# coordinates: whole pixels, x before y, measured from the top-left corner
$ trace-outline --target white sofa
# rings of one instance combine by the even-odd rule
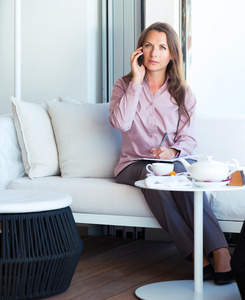
[[[117,184],[113,178],[113,170],[118,160],[121,142],[120,133],[113,129],[109,122],[109,104],[98,104],[80,103],[61,97],[57,100],[50,101],[45,105],[39,105],[13,99],[13,115],[0,115],[0,189],[22,189],[45,190],[65,192],[71,195],[73,199],[71,208],[77,223],[154,228],[160,227],[149,209],[139,188],[121,184]],[[234,157],[238,160],[242,169],[245,164],[245,141],[242,137],[242,133],[245,132],[245,115],[197,115],[197,129],[198,145],[195,154],[212,155],[214,160],[225,161]],[[224,232],[239,232],[245,218],[245,191],[217,192],[209,194],[210,204]]]

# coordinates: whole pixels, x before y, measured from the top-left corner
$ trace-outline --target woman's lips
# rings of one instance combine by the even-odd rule
[[[158,62],[157,61],[149,60],[149,63],[154,64],[158,64]]]

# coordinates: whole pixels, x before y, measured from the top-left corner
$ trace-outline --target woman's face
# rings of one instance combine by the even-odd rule
[[[167,41],[167,37],[165,33],[164,32],[160,32],[153,30],[152,30],[147,33],[143,46],[144,64],[148,71],[155,71],[161,72],[161,71],[165,72],[168,64],[171,58],[171,56],[168,45]]]

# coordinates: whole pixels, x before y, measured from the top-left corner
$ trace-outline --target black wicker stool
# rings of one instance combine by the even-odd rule
[[[60,293],[66,290],[69,286],[83,248],[82,243],[70,208],[71,198],[68,194],[40,191],[36,191],[11,190],[7,191],[0,191],[0,277],[1,281],[0,290],[0,299],[34,299],[46,297]]]

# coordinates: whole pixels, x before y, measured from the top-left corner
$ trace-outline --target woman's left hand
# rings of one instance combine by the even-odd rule
[[[168,160],[174,158],[176,156],[177,152],[177,150],[176,149],[168,148],[167,148],[163,146],[157,149],[153,148],[151,150],[152,153],[154,158],[159,159],[164,159]]]

